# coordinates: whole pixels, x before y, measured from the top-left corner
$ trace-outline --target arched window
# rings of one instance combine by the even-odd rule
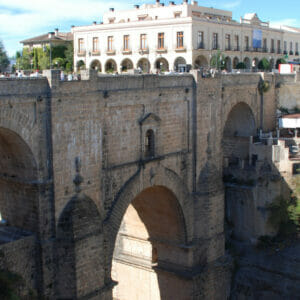
[[[148,129],[146,133],[145,146],[145,157],[154,157],[155,153],[154,133],[152,129]]]

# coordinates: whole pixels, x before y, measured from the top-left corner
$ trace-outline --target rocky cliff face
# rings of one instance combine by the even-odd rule
[[[270,299],[274,300],[279,299],[300,299],[300,242],[299,240],[292,245],[282,250],[278,248],[273,248],[261,250],[250,246],[248,247],[241,247],[236,256],[236,271],[233,276],[231,295],[231,300]]]

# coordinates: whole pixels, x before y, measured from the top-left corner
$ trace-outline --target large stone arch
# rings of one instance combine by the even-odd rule
[[[229,72],[233,71],[232,70],[232,61],[230,57],[228,55],[225,59],[225,69]]]
[[[141,170],[140,168],[123,186],[117,194],[115,198],[109,213],[105,220],[104,233],[107,240],[107,246],[106,271],[109,278],[110,274],[111,265],[114,247],[117,235],[119,229],[124,215],[129,205],[135,197],[147,188],[158,185],[164,187],[173,192],[177,199],[181,209],[185,227],[185,243],[189,243],[191,241],[193,234],[193,221],[192,213],[193,215],[192,202],[189,193],[180,177],[172,170],[159,166],[154,166]]]
[[[237,69],[236,68],[239,62],[239,58],[238,57],[234,57],[233,62],[233,69]]]
[[[179,72],[185,72],[187,71],[187,67],[185,58],[181,57],[177,57],[174,61],[174,71]]]
[[[103,241],[102,220],[101,216],[95,203],[87,196],[83,194],[75,195],[67,204],[60,215],[58,222],[56,236],[57,266],[57,270],[55,286],[58,298],[65,299],[75,299],[92,295],[97,295],[104,285]]]
[[[114,59],[110,59],[106,61],[105,66],[105,72],[108,73],[112,73],[117,71],[117,64],[115,60]]]
[[[167,59],[163,57],[161,57],[157,59],[154,63],[154,69],[158,70],[156,71],[164,72],[169,71],[169,63]]]
[[[249,69],[247,70],[251,69],[251,62],[249,57],[245,57],[244,59],[244,63],[246,67],[246,69]]]
[[[141,58],[137,63],[137,68],[143,73],[148,73],[150,72],[150,68],[151,68],[149,60],[146,58]]]
[[[13,131],[4,127],[0,127],[0,210],[2,217],[6,221],[9,226],[17,227],[32,232],[38,232],[39,228],[39,215],[38,211],[39,203],[39,191],[37,183],[38,179],[38,166],[32,150],[20,135]]]

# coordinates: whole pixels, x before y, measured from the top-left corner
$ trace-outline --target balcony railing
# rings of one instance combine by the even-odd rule
[[[116,50],[113,48],[108,48],[110,49],[106,49],[106,54],[109,55],[115,55],[116,54]]]
[[[295,53],[296,56],[299,56],[299,52],[297,50]]]
[[[125,55],[132,54],[132,50],[129,48],[122,48],[121,52],[122,50],[122,54],[127,54]]]
[[[278,50],[277,48],[277,54],[281,54],[282,52],[283,51],[279,48]]]
[[[247,52],[251,51],[249,46],[245,46],[244,51],[248,51]]]
[[[231,51],[232,49],[231,50],[231,45],[227,45],[226,47],[225,45],[225,51]]]
[[[86,50],[80,50],[77,52],[77,56],[82,57],[86,55]]]
[[[145,48],[140,48],[139,51],[140,54],[148,54],[149,52],[149,48],[147,47],[143,47]]]
[[[156,52],[159,53],[167,53],[168,49],[167,51],[167,47],[156,47]]]
[[[93,50],[91,53],[92,56],[99,56],[101,54],[100,51],[101,50]]]
[[[283,53],[285,56],[287,54],[287,50],[284,50]]]
[[[240,45],[239,47],[238,45],[234,47],[234,51],[240,51]]]
[[[275,53],[275,49],[273,48],[271,48],[270,53]]]
[[[185,52],[186,50],[186,46],[182,45],[184,46],[180,46],[176,45],[175,50],[175,52]]]
[[[199,44],[198,42],[197,49],[205,49],[205,47],[204,42],[200,42]]]
[[[293,55],[294,53],[291,49],[289,52],[289,55]]]
[[[263,47],[262,50],[262,52],[267,53],[268,52],[268,48],[267,47]]]
[[[212,50],[219,50],[220,48],[219,44],[213,44],[212,46]]]

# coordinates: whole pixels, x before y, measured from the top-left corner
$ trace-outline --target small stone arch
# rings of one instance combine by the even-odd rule
[[[179,72],[185,72],[187,71],[187,67],[186,60],[182,57],[177,57],[174,62],[174,71]]]
[[[97,70],[95,71],[101,72],[102,70],[101,64],[99,60],[96,59],[92,61],[90,65],[90,69]]]
[[[103,248],[102,219],[97,207],[93,201],[87,196],[83,194],[77,194],[66,205],[61,214],[58,221],[56,238],[57,264],[58,268],[55,282],[57,294],[59,298],[68,299],[72,299],[79,298],[88,294],[94,293],[102,286],[104,286],[104,279]],[[84,288],[79,285],[82,283],[86,284]],[[83,290],[85,294],[80,294]]]
[[[228,55],[225,59],[225,69],[229,72],[233,71],[232,70],[232,62],[230,57]]]
[[[197,56],[194,62],[194,67],[195,69],[204,68],[209,66],[207,58],[203,55],[198,55],[200,56]]]
[[[150,71],[150,63],[148,59],[144,58],[143,58],[139,60],[137,64],[137,68],[143,73],[149,73]]]
[[[84,70],[86,67],[85,62],[83,60],[79,60],[79,62],[78,60],[76,64],[77,70]]]
[[[247,70],[251,69],[251,65],[250,58],[249,57],[245,57],[244,59],[244,63],[246,67],[246,69],[249,69]]]
[[[154,64],[154,68],[159,72],[164,72],[169,71],[169,64],[166,58],[161,57],[156,60]]]
[[[233,69],[236,69],[237,65],[238,65],[239,61],[238,57],[234,57],[233,62]]]
[[[126,72],[133,69],[133,62],[128,58],[124,59],[121,63],[121,72]]]
[[[108,73],[113,73],[117,71],[117,63],[114,61],[116,60],[110,59],[106,61],[105,66],[105,72]]]
[[[252,59],[252,67],[253,69],[257,69],[258,67],[259,61],[260,60],[256,57]]]

